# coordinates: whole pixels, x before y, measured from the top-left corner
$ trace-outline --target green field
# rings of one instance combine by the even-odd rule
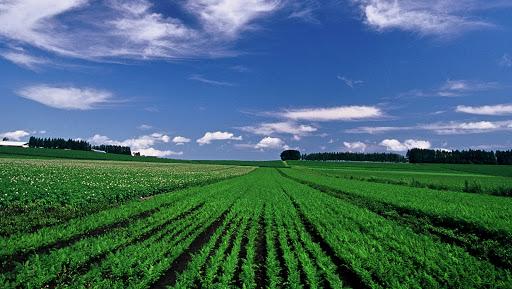
[[[291,161],[287,162],[294,168],[310,174],[325,176],[336,178],[354,179],[362,181],[384,183],[414,187],[429,188],[439,190],[445,190],[487,194],[499,196],[512,196],[512,166],[484,165],[438,164],[372,163],[338,162]]]
[[[54,156],[22,157],[0,157],[0,225],[0,288],[376,288],[512,288],[512,198],[492,195],[494,181],[507,188],[511,178],[509,167],[464,166],[355,163],[289,162],[290,169],[276,161],[272,167],[258,167],[258,163],[244,162],[244,166],[235,166],[236,162],[216,162],[212,164],[58,159]],[[457,189],[460,183],[477,183],[483,190],[469,193]],[[417,183],[408,182],[413,176]]]

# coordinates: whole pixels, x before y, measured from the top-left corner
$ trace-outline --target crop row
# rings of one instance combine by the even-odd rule
[[[440,171],[410,170],[393,170],[378,168],[346,167],[326,166],[320,167],[298,166],[293,167],[305,172],[323,176],[371,182],[391,184],[413,187],[428,188],[438,190],[445,190],[503,196],[512,197],[512,178],[503,176],[486,175],[479,173],[473,173],[462,171],[449,170],[446,168]]]
[[[286,175],[304,182],[325,186],[345,192],[391,204],[422,216],[428,216],[439,222],[449,223],[455,225],[472,227],[493,235],[504,236],[512,236],[512,202],[510,198],[465,193],[417,188],[411,188],[387,184],[371,183],[365,183],[357,181],[314,175],[310,175],[293,170],[280,170]]]
[[[491,264],[472,256],[462,248],[443,243],[437,242],[425,235],[415,233],[411,230],[403,227],[372,212],[288,179],[283,178],[278,181],[296,205],[300,212],[330,246],[336,254],[351,270],[357,274],[364,284],[373,288],[478,288],[487,287],[491,285],[497,288],[506,288],[512,286],[512,281],[510,272],[495,267]]]
[[[213,185],[159,196],[140,203],[133,203],[96,214],[91,215],[86,219],[40,230],[32,234],[23,234],[6,238],[2,252],[4,272],[0,277],[0,288],[22,287],[26,288],[40,288],[46,286],[62,286],[67,284],[73,287],[94,284],[94,288],[127,288],[133,284],[150,284],[156,281],[159,277],[182,252],[187,249],[191,242],[226,211],[243,192],[242,180],[232,179]],[[151,213],[144,217],[128,223],[127,227],[122,227],[112,231],[106,231],[102,234],[89,237],[87,232],[110,224],[114,220],[120,220],[114,217],[110,221],[102,222],[108,216],[119,216],[125,214],[125,218],[140,214],[140,209],[136,205],[143,207]],[[9,257],[28,250],[28,259],[7,270]],[[82,237],[73,242],[65,242],[78,234]],[[52,250],[39,251],[38,248],[45,245]],[[55,248],[56,241],[67,245]]]

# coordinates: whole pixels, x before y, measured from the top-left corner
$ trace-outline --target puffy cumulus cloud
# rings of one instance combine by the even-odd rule
[[[28,86],[16,92],[23,97],[40,103],[47,106],[59,109],[70,110],[89,110],[98,108],[103,104],[112,102],[112,93],[104,90],[98,90],[91,88],[59,87],[54,87],[42,84],[43,85],[38,85]]]
[[[403,143],[395,139],[384,139],[380,144],[380,145],[385,147],[389,151],[406,151],[409,149],[417,148],[424,149],[430,149],[431,145],[430,141],[416,140],[410,139],[403,142]]]
[[[354,3],[359,3],[367,25],[377,30],[381,31],[397,29],[417,33],[424,36],[429,35],[442,37],[446,37],[459,34],[466,31],[485,28],[494,26],[491,24],[483,21],[473,20],[468,15],[470,11],[476,10],[477,6],[468,4],[475,1],[465,1],[449,0],[441,1],[419,0],[400,1],[392,0],[353,0]]]
[[[465,106],[461,105],[457,106],[456,111],[456,112],[460,112],[464,113],[482,115],[507,115],[512,114],[512,105],[510,104],[501,104],[499,105],[488,105],[477,107]]]
[[[145,149],[139,149],[138,151],[141,155],[146,156],[154,156],[164,158],[164,157],[173,156],[179,156],[183,155],[183,152],[176,152],[169,150],[159,150],[152,148],[149,148]]]
[[[336,121],[350,121],[370,119],[383,117],[383,113],[380,108],[373,106],[342,106],[338,107],[316,108],[296,109],[286,110],[285,112],[279,113],[279,116],[290,119],[297,120],[319,121],[323,122]]]
[[[154,133],[150,136],[152,137],[159,140],[163,141],[164,143],[168,143],[170,141],[170,137],[166,135],[164,135],[160,133]]]
[[[216,131],[218,132],[206,132],[204,136],[203,137],[196,140],[196,141],[200,146],[211,143],[211,141],[222,140],[243,140],[242,136],[235,137],[233,133]]]
[[[172,142],[176,144],[177,145],[185,145],[183,144],[187,143],[191,142],[191,139],[180,136],[177,136],[173,138]]]
[[[285,145],[284,141],[279,138],[268,137],[264,137],[259,143],[254,146],[255,149],[288,149],[288,146]]]
[[[103,144],[108,145],[127,146],[131,148],[132,152],[139,152],[143,155],[147,155],[163,157],[173,155],[182,155],[184,152],[163,151],[159,151],[151,147],[159,143],[167,143],[171,140],[169,136],[158,133],[155,133],[151,135],[144,135],[137,138],[133,138],[122,141],[113,140],[108,137],[97,134],[87,140],[90,143],[94,145],[99,145]]]
[[[303,136],[313,132],[317,131],[317,128],[310,125],[300,125],[290,122],[278,122],[276,123],[262,123],[258,125],[254,126],[247,126],[238,128],[238,129],[258,135],[263,135],[288,134],[292,134],[296,136]]]
[[[348,151],[353,151],[364,152],[367,146],[367,145],[361,142],[343,142],[344,145],[346,149],[350,150]]]
[[[23,130],[15,130],[17,131],[3,133],[1,134],[0,135],[2,138],[7,137],[9,140],[14,141],[12,140],[19,141],[24,137],[28,136],[30,133]]]

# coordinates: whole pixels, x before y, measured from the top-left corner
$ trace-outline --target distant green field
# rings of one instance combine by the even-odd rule
[[[349,162],[326,162],[304,161],[288,161],[287,163],[293,168],[314,174],[338,178],[353,179],[365,181],[394,184],[398,185],[436,189],[489,194],[503,196],[512,196],[512,166],[484,165],[440,164],[406,164],[384,163]]]
[[[0,158],[53,158],[71,159],[94,160],[125,161],[147,162],[158,163],[181,163],[204,164],[231,165],[246,166],[269,167],[276,167],[280,168],[285,167],[282,161],[248,161],[226,160],[184,160],[160,158],[148,157],[137,157],[126,155],[104,153],[100,153],[88,151],[64,150],[56,149],[28,148],[7,147],[0,146]]]

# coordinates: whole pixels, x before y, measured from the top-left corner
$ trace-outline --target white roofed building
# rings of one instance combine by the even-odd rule
[[[0,141],[0,146],[20,147],[27,148],[29,147],[28,142],[24,142],[10,141]]]

